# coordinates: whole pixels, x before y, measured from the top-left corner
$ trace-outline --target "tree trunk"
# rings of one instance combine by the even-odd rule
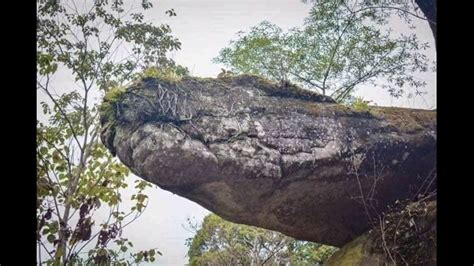
[[[436,29],[437,17],[437,0],[415,0],[416,3],[422,11],[427,19],[433,34],[435,41],[435,47],[437,43],[437,33]]]
[[[145,79],[129,88],[120,101],[111,105],[116,107],[114,115],[109,112],[102,114],[102,141],[133,173],[165,189],[194,201],[229,221],[257,226],[282,232],[299,239],[337,246],[342,246],[369,229],[368,216],[375,216],[386,210],[386,205],[411,196],[436,167],[436,111],[395,108],[372,107],[368,110],[357,111],[336,103],[328,97],[310,92],[288,84],[274,84],[255,76],[242,75],[217,79],[188,77],[177,83],[150,79]]]

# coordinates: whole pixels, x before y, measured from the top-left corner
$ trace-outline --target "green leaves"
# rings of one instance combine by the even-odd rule
[[[267,21],[265,21],[252,28],[250,32],[246,35],[242,32],[238,35],[240,39],[231,43],[231,47],[222,49],[219,56],[212,60],[217,63],[223,63],[231,67],[233,71],[261,75],[268,77],[271,79],[279,81],[288,79],[287,67],[291,59],[289,55],[289,47],[285,45],[284,35],[281,29]]]
[[[48,99],[40,103],[45,120],[37,123],[37,194],[38,242],[39,248],[45,249],[41,243],[46,242],[56,245],[54,253],[47,250],[56,259],[46,262],[50,264],[77,263],[100,265],[110,264],[123,265],[126,260],[118,257],[118,253],[125,253],[133,245],[130,241],[126,246],[124,240],[115,251],[107,247],[110,239],[117,239],[122,231],[122,226],[134,221],[146,209],[147,197],[144,190],[152,185],[145,182],[137,182],[135,189],[134,209],[126,213],[118,210],[122,200],[121,192],[129,186],[125,180],[130,173],[129,169],[110,154],[100,142],[99,102],[95,97],[107,91],[109,104],[119,100],[123,85],[133,79],[147,67],[172,67],[175,63],[167,58],[167,52],[180,48],[180,42],[171,35],[171,28],[167,25],[158,25],[144,22],[143,11],[135,9],[130,13],[126,1],[87,1],[78,6],[62,1],[38,1],[37,26],[37,86],[39,95]],[[109,209],[111,215],[102,222],[96,221],[95,211],[99,209]],[[75,253],[89,244],[97,246],[85,258]],[[59,79],[73,82],[72,86],[57,86],[58,75],[63,75]],[[150,251],[141,254],[151,261],[158,252]],[[144,0],[141,9],[151,8],[152,4]],[[176,16],[174,9],[165,12],[170,16]],[[177,67],[180,72],[184,69]]]
[[[362,97],[355,97],[349,101],[349,106],[350,106],[357,111],[362,112],[370,112],[371,109],[369,105],[372,102],[364,100]]]
[[[181,44],[178,40],[170,35],[172,29],[167,25],[155,25],[143,22],[143,12],[134,12],[127,16],[123,16],[123,1],[99,1],[102,3],[89,3],[82,11],[73,9],[69,6],[65,6],[61,3],[57,4],[59,12],[55,12],[44,2],[39,5],[38,30],[38,70],[40,75],[53,74],[57,69],[59,61],[73,72],[74,80],[78,81],[97,80],[101,85],[112,79],[122,82],[129,80],[140,65],[150,65],[166,60],[166,53],[171,50],[179,49]],[[117,40],[123,40],[132,46],[133,57],[117,58],[110,56],[121,50],[120,44]],[[141,6],[145,9],[151,8],[152,4],[147,1],[143,1]],[[165,11],[171,16],[176,16],[174,9]],[[108,11],[106,5],[119,12],[117,13]],[[106,34],[112,32],[112,36]]]
[[[233,261],[243,265],[250,265],[252,261],[260,266],[265,260],[267,265],[277,265],[277,262],[285,261],[293,265],[313,265],[323,263],[333,253],[337,250],[336,248],[303,241],[298,241],[277,232],[260,228],[249,226],[236,224],[226,221],[214,214],[210,214],[204,218],[202,225],[197,229],[194,237],[187,240],[189,265],[205,265],[209,264],[218,265],[231,265]]]
[[[338,101],[343,102],[355,90],[363,85],[374,85],[379,84],[394,97],[400,97],[404,92],[402,88],[410,86],[420,93],[425,83],[417,79],[415,75],[428,70],[427,59],[423,52],[428,45],[419,41],[414,33],[407,36],[401,35],[397,36],[387,27],[379,26],[388,20],[389,13],[372,9],[365,10],[367,3],[356,3],[350,9],[338,1],[319,1],[314,4],[302,28],[293,28],[286,32],[272,23],[265,21],[252,28],[248,33],[239,32],[236,40],[231,41],[228,47],[221,50],[218,57],[212,60],[216,63],[221,63],[231,68],[233,72],[256,74],[277,81],[292,81],[310,89],[318,90],[324,94],[329,94]]]
[[[135,258],[135,263],[146,262],[154,262],[156,259],[156,255],[160,255],[161,257],[162,253],[157,249],[149,249],[151,250],[137,252],[137,253],[131,255]]]
[[[167,81],[171,83],[175,83],[180,81],[183,77],[188,75],[189,73],[188,69],[179,65],[175,65],[174,63],[167,63],[167,65],[162,67],[151,67],[145,68],[142,72],[137,74],[136,77],[137,79],[148,78],[156,78]]]
[[[46,155],[48,153],[48,149],[47,148],[43,146],[42,148],[41,146],[39,150],[41,155]]]
[[[56,239],[55,235],[49,234],[51,235],[48,235],[47,239],[49,243],[52,243],[50,244],[54,243],[54,242]]]
[[[37,64],[38,70],[40,75],[46,76],[47,75],[54,74],[58,68],[58,64],[54,62],[54,58],[51,54],[43,53],[37,53]]]

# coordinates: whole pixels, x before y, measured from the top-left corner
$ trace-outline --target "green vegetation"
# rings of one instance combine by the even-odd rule
[[[117,103],[121,101],[126,90],[125,87],[113,87],[108,90],[105,95],[102,103],[100,106],[100,115],[105,121],[111,125],[114,125],[117,121],[116,122],[117,110]]]
[[[183,77],[188,75],[188,71],[187,68],[177,65],[179,66],[172,66],[174,67],[169,66],[163,67],[155,67],[155,66],[147,68],[142,72],[137,75],[138,78],[155,78],[172,83],[176,83],[180,81]]]
[[[203,222],[200,227],[193,226],[196,231],[196,235],[187,242],[188,248],[189,265],[193,266],[198,265],[279,265],[282,263],[289,263],[292,265],[313,265],[323,263],[338,249],[333,247],[304,241],[298,241],[292,238],[277,232],[260,228],[232,223],[224,220],[215,214],[212,214],[205,217]]]
[[[130,185],[124,180],[130,173],[129,169],[110,154],[99,140],[100,130],[99,112],[105,113],[108,119],[115,119],[116,105],[125,91],[125,84],[131,81],[144,69],[154,67],[162,69],[175,64],[165,56],[168,51],[179,49],[181,43],[170,35],[169,25],[155,25],[143,21],[144,15],[138,8],[132,13],[128,12],[124,1],[86,1],[80,4],[71,0],[61,1],[37,1],[37,67],[38,71],[37,86],[39,99],[46,99],[40,103],[45,118],[37,122],[37,228],[38,264],[54,265],[128,265],[145,261],[153,262],[160,253],[154,248],[142,251],[133,250],[133,243],[126,239],[124,229],[142,215],[148,203],[147,189],[152,185],[145,181],[137,181],[133,189],[131,199],[123,199],[122,192]],[[72,81],[69,87],[61,87],[53,81],[59,75]],[[101,107],[94,97],[105,93],[105,102]],[[120,204],[126,200],[132,205],[129,210]],[[144,0],[141,8],[148,9],[153,6]],[[108,216],[100,218],[96,215],[99,209]],[[167,11],[170,16],[175,16],[175,12]]]
[[[384,25],[387,21],[388,15],[370,8],[365,9],[365,1],[350,4],[354,6],[343,5],[338,1],[315,1],[313,6],[302,28],[294,28],[285,32],[275,24],[265,21],[251,28],[249,32],[240,32],[228,47],[221,50],[219,56],[214,59],[214,63],[222,63],[236,73],[247,73],[260,75],[276,81],[292,81],[305,87],[317,90],[323,94],[327,94],[339,102],[343,102],[361,85],[376,85],[387,90],[393,97],[400,97],[405,93],[407,85],[415,89],[414,94],[422,94],[425,83],[416,78],[417,73],[429,71],[427,57],[421,52],[429,46],[419,41],[416,34],[393,36],[392,30]]]
[[[114,87],[110,89],[109,89],[105,95],[103,100],[111,103],[114,103],[119,102],[122,98],[123,95],[126,90],[124,87]]]
[[[367,101],[365,100],[361,97],[354,97],[354,99],[347,104],[355,110],[361,112],[370,112],[371,110],[369,103],[371,103],[371,101]]]
[[[123,98],[131,81],[156,78],[169,83],[178,83],[189,74],[188,69],[178,65],[167,57],[168,52],[180,49],[181,43],[172,36],[169,25],[155,25],[144,20],[143,11],[153,7],[148,1],[143,1],[141,7],[130,12],[127,1],[87,1],[77,6],[75,0],[53,1],[37,0],[37,88],[44,119],[37,121],[37,222],[36,235],[39,263],[50,265],[128,265],[132,263],[153,262],[160,253],[156,248],[139,251],[133,249],[133,243],[125,237],[125,227],[139,218],[149,204],[146,190],[152,185],[145,181],[136,181],[131,199],[123,199],[122,191],[130,186],[125,180],[131,171],[109,153],[99,140],[101,130],[99,117],[103,117],[110,126],[117,122],[117,105]],[[424,83],[416,78],[416,73],[428,71],[427,59],[421,52],[428,47],[412,34],[405,36],[393,36],[389,28],[383,26],[388,18],[387,11],[376,12],[364,3],[348,6],[339,1],[316,1],[302,28],[295,28],[285,32],[276,25],[265,21],[254,27],[247,33],[241,33],[214,61],[230,67],[233,71],[224,71],[219,77],[243,84],[250,82],[275,95],[313,99],[322,99],[319,94],[299,89],[294,83],[306,88],[311,88],[345,103],[355,111],[373,113],[393,121],[402,121],[401,125],[414,131],[420,128],[416,115],[406,116],[393,111],[389,113],[369,106],[369,101],[353,97],[352,93],[361,86],[384,80],[380,86],[396,97],[403,95],[408,85],[416,89],[415,94],[421,94]],[[312,265],[325,262],[336,248],[294,239],[273,231],[227,222],[215,215],[208,215],[193,238],[188,240],[189,265],[215,264],[219,265],[242,264],[276,265],[285,262],[295,265]],[[420,253],[433,243],[433,234],[424,239],[404,239],[411,243],[399,242],[410,249],[412,255],[420,254],[420,260],[431,254]],[[60,87],[53,83],[60,70],[73,83],[70,87]],[[99,208],[110,215],[102,220],[96,216]],[[121,204],[126,200],[132,203],[131,209],[125,209]],[[355,253],[347,253],[356,259],[361,255],[358,246]],[[407,233],[411,217],[403,217]],[[103,104],[97,103],[96,95],[103,95]],[[317,113],[317,105],[304,102]],[[166,10],[168,16],[176,16],[175,10]],[[418,249],[412,243],[423,243],[424,249]],[[341,112],[347,112],[348,107],[339,105]],[[431,112],[417,115],[435,116]]]

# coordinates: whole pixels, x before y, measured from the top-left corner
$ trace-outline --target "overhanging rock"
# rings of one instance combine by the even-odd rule
[[[341,247],[370,228],[363,202],[372,207],[375,213],[383,211],[386,205],[398,199],[409,197],[420,185],[428,174],[433,171],[436,161],[436,111],[372,107],[366,111],[356,111],[338,104],[331,99],[288,84],[274,84],[256,76],[243,75],[218,79],[185,77],[179,83],[149,78],[136,83],[115,99],[104,102],[102,141],[126,165],[137,175],[165,189],[194,201],[230,221],[276,230],[297,238]]]

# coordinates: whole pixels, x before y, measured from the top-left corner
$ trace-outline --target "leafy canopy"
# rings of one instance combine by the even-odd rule
[[[428,44],[420,42],[414,33],[395,36],[387,25],[390,14],[374,8],[368,8],[361,3],[358,10],[354,1],[351,7],[336,1],[318,1],[312,7],[303,27],[291,29],[285,32],[275,24],[265,21],[251,28],[249,32],[239,32],[236,40],[231,41],[229,47],[223,48],[213,62],[222,63],[235,72],[261,75],[276,81],[292,81],[331,96],[340,102],[348,99],[353,91],[363,85],[378,85],[387,90],[392,96],[399,97],[404,94],[407,84],[415,88],[417,94],[423,94],[421,88],[427,84],[416,78],[417,73],[428,71],[428,61],[422,51],[428,48]]]
[[[338,249],[337,248],[304,241],[298,241],[294,239],[277,232],[260,228],[232,223],[226,221],[214,214],[210,214],[204,218],[202,224],[199,228],[194,226],[196,232],[195,236],[187,241],[189,262],[190,266],[197,265],[281,265],[280,263],[290,263],[290,265],[314,265],[323,262]]]

